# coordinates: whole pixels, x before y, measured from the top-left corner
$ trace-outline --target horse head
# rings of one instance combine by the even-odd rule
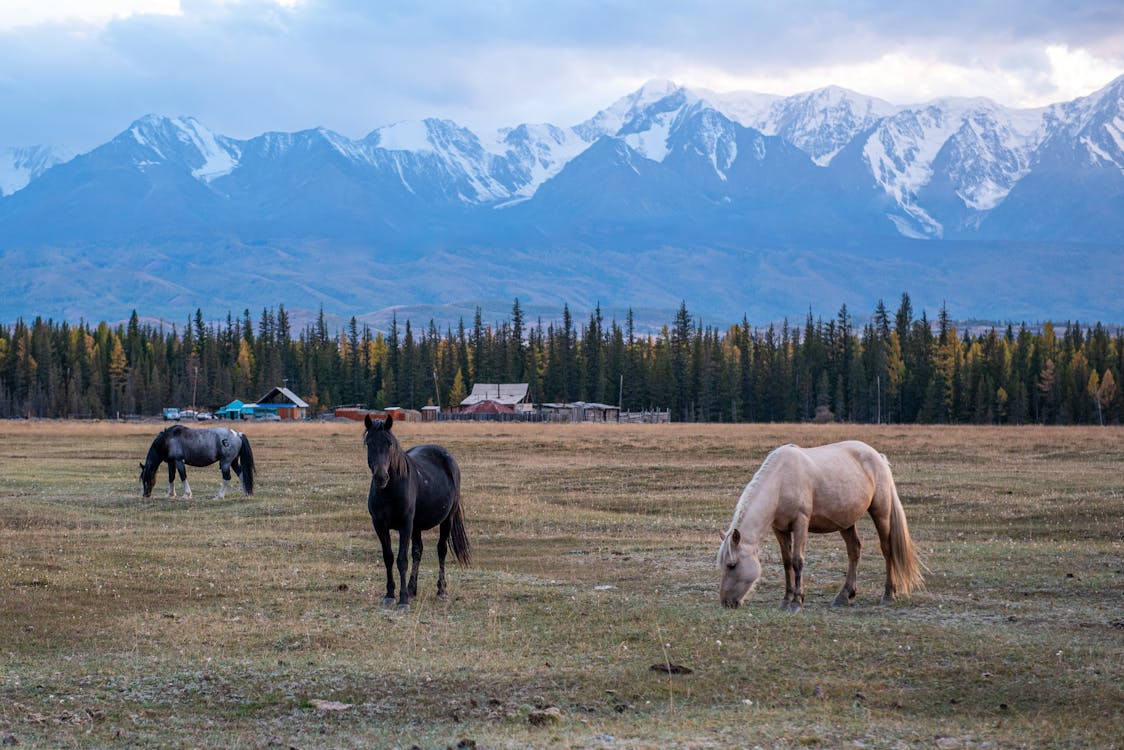
[[[140,479],[142,486],[142,497],[147,498],[151,496],[151,492],[155,483],[155,475],[156,477],[155,464],[151,469],[144,463],[140,463]]]
[[[758,555],[758,545],[744,540],[739,529],[735,528],[725,536],[718,552],[718,563],[722,573],[719,593],[722,606],[736,609],[754,589],[761,575],[761,567]]]
[[[168,430],[163,430],[154,439],[147,453],[145,461],[140,464],[140,479],[142,486],[142,497],[146,498],[150,497],[156,478],[157,470],[165,455],[167,436]]]
[[[398,441],[391,431],[393,424],[393,416],[388,414],[385,420],[373,420],[368,414],[365,418],[366,431],[364,440],[367,450],[367,462],[376,485],[380,489],[385,488],[389,482],[390,471],[400,460],[401,451]]]

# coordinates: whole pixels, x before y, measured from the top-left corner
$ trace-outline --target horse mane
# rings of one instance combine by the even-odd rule
[[[163,459],[166,452],[167,434],[171,428],[167,428],[156,435],[148,450],[143,468],[143,472],[146,477],[154,474],[157,468]]]
[[[391,443],[392,447],[390,459],[390,467],[398,474],[403,474],[409,471],[409,464],[407,451],[403,449],[401,445],[395,436],[391,435],[392,441]]]
[[[740,526],[750,504],[750,500],[762,478],[770,473],[773,460],[776,454],[783,449],[796,446],[793,444],[787,444],[777,447],[769,453],[742,492],[735,509],[733,518],[726,534]]]

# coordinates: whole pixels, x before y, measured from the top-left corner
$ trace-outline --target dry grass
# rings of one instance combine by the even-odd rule
[[[194,500],[140,499],[136,468],[158,426],[99,423],[0,422],[0,735],[27,746],[444,747],[471,740],[481,747],[923,746],[958,747],[1120,746],[1124,719],[1124,432],[1117,428],[941,428],[829,426],[686,426],[398,425],[403,443],[441,442],[460,459],[475,567],[450,570],[450,602],[435,600],[435,536],[428,535],[418,599],[409,614],[383,609],[383,570],[364,504],[368,478],[357,424],[246,425],[260,467],[258,495],[212,500],[218,469],[191,469]],[[866,546],[856,607],[830,609],[846,565],[839,537],[814,537],[809,546],[806,611],[795,615],[776,610],[784,589],[775,545],[766,546],[766,579],[745,608],[731,612],[718,607],[714,551],[739,493],[768,450],[785,441],[811,445],[852,437],[866,440],[890,456],[916,541],[930,570],[927,590],[893,607],[878,606],[882,565],[869,521],[859,527]],[[649,668],[671,662],[694,670],[671,676]],[[345,710],[318,708],[317,700],[349,704]]]

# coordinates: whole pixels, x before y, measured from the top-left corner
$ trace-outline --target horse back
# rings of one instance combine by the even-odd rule
[[[446,518],[459,501],[460,473],[459,467],[453,456],[443,447],[433,444],[424,444],[409,449],[406,455],[418,478],[414,525],[423,529],[428,529],[438,525]]]
[[[790,474],[791,485],[799,498],[793,497],[793,502],[807,503],[805,510],[810,515],[812,531],[832,531],[852,525],[882,496],[888,473],[888,464],[883,456],[870,446],[860,441],[851,440],[807,449],[795,448],[796,455],[786,462],[785,468]]]

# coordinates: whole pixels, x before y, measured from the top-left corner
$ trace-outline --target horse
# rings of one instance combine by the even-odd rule
[[[922,565],[910,537],[908,526],[887,458],[863,442],[852,440],[806,449],[788,443],[771,451],[741,494],[730,525],[716,555],[722,575],[719,592],[722,605],[736,609],[754,589],[762,572],[758,552],[763,535],[771,527],[779,544],[785,573],[785,594],[780,608],[798,612],[804,603],[803,572],[808,533],[839,532],[846,545],[849,563],[845,581],[832,606],[850,605],[857,594],[856,581],[861,544],[854,524],[867,512],[874,521],[886,567],[886,578],[881,604],[891,604],[898,593],[906,595],[913,589],[923,589]]]
[[[470,546],[465,529],[460,491],[460,469],[453,456],[442,446],[431,444],[416,446],[404,451],[392,431],[393,414],[382,420],[374,420],[366,415],[364,441],[367,451],[367,460],[372,476],[368,497],[368,510],[381,547],[387,580],[387,590],[381,604],[388,607],[395,602],[395,581],[392,571],[394,560],[390,532],[398,531],[397,566],[400,580],[398,610],[409,610],[409,600],[417,595],[418,570],[423,548],[421,532],[439,525],[437,596],[443,600],[447,599],[445,565],[447,551],[450,541],[457,560],[462,565],[470,565]],[[412,569],[408,584],[406,580],[407,550],[412,543]]]
[[[240,477],[244,494],[253,495],[255,467],[253,456],[248,438],[244,434],[226,427],[215,427],[192,429],[178,424],[162,430],[152,442],[144,463],[140,464],[140,476],[143,497],[150,497],[156,478],[157,469],[161,463],[167,463],[169,481],[168,498],[175,497],[175,476],[177,469],[183,486],[183,498],[192,497],[192,490],[186,478],[185,466],[207,466],[219,461],[223,480],[216,499],[223,498],[231,475],[231,469]]]

